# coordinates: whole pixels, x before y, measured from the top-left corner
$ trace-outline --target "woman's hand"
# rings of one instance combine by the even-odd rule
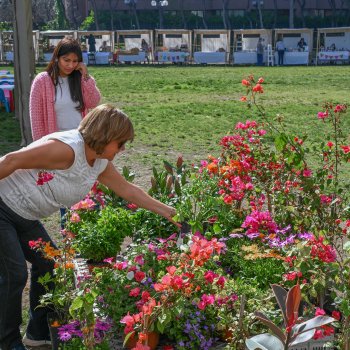
[[[79,62],[75,70],[76,70],[80,71],[81,75],[82,75],[83,79],[87,80],[89,78],[88,71],[86,66],[83,62]]]
[[[169,221],[175,225],[179,228],[181,228],[181,224],[173,219],[176,215],[176,209],[170,206],[165,206],[164,204],[165,208],[164,213],[162,212],[159,213]]]

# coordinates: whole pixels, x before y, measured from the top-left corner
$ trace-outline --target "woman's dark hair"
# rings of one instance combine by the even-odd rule
[[[46,69],[46,70],[50,76],[55,87],[55,96],[57,92],[57,87],[59,84],[59,74],[58,59],[62,56],[72,53],[76,54],[78,58],[78,62],[83,62],[82,53],[80,45],[78,41],[70,37],[66,37],[59,41],[59,42],[55,48],[51,59]],[[84,104],[82,91],[81,86],[81,79],[82,79],[80,71],[74,70],[68,77],[69,88],[71,97],[74,102],[78,102],[77,110],[81,111],[85,108]]]

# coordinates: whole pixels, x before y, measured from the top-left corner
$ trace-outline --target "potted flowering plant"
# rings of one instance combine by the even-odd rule
[[[67,218],[66,228],[70,233],[74,235],[74,244],[81,257],[93,263],[100,263],[105,259],[116,255],[120,251],[122,242],[126,236],[131,236],[133,231],[134,214],[126,208],[113,206],[106,202],[105,195],[98,187],[94,187],[93,193],[89,195],[82,201],[73,206],[68,213]]]
[[[96,345],[102,342],[111,326],[109,321],[104,320],[96,313],[95,302],[98,295],[98,289],[92,282],[91,275],[76,276],[74,272],[75,264],[74,266],[75,251],[72,246],[72,236],[69,232],[63,231],[62,248],[58,249],[52,246],[49,242],[45,242],[40,239],[36,241],[30,241],[29,244],[32,249],[42,252],[44,257],[54,262],[54,269],[52,277],[48,272],[45,276],[39,278],[39,282],[43,285],[47,293],[42,296],[39,305],[49,307],[54,311],[48,315],[49,326],[53,350],[57,350],[61,344],[72,340],[76,347],[80,344],[86,349],[94,349]]]
[[[118,320],[124,327],[127,342],[129,338],[136,337],[138,346],[147,345],[148,338],[147,334],[151,331],[158,331],[176,342],[181,349],[201,349],[213,344],[217,336],[216,323],[218,305],[232,299],[234,292],[225,287],[228,276],[224,276],[216,261],[223,250],[225,245],[214,238],[209,240],[199,235],[179,237],[175,234],[166,239],[161,239],[148,243],[131,245],[123,255],[111,263],[114,269],[101,270],[96,276],[104,285],[108,286],[103,294],[103,299],[107,306],[106,312],[116,309],[120,310],[120,304],[124,306],[125,313]],[[190,326],[195,319],[199,324],[194,328]],[[108,280],[106,284],[106,275]]]

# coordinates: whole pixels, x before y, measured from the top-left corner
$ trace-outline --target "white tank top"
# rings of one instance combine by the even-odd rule
[[[22,217],[31,220],[36,220],[50,215],[57,211],[62,206],[70,207],[84,198],[88,193],[99,176],[105,169],[108,163],[107,159],[97,159],[92,167],[87,163],[83,138],[78,130],[72,130],[70,131],[53,133],[38,140],[27,146],[29,148],[51,139],[56,139],[65,143],[71,147],[75,154],[75,158],[71,168],[64,170],[48,171],[54,175],[52,180],[43,184],[42,186],[37,185],[38,172],[44,169],[23,169],[17,170],[9,176],[0,181],[0,196],[6,205]]]
[[[59,77],[59,83],[56,88],[56,92],[55,109],[56,115],[57,127],[59,131],[64,131],[68,130],[75,129],[79,126],[79,124],[82,119],[82,115],[80,111],[75,108],[80,104],[73,101],[71,97],[69,88],[68,77]]]

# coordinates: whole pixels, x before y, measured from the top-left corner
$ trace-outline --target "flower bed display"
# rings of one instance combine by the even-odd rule
[[[48,295],[42,299],[44,304],[50,303],[64,314],[60,329],[61,340],[78,347],[108,349],[108,339],[117,335],[127,343],[129,338],[136,339],[132,349],[149,350],[148,333],[156,331],[175,349],[211,349],[222,336],[230,348],[241,350],[255,347],[250,340],[272,339],[272,332],[277,330],[277,339],[290,345],[281,347],[265,343],[267,349],[313,349],[329,340],[333,348],[349,350],[350,326],[350,243],[350,187],[348,174],[350,155],[349,133],[345,131],[347,106],[340,104],[325,103],[321,112],[315,111],[314,122],[319,123],[324,134],[319,145],[308,143],[307,135],[290,135],[281,115],[270,117],[258,102],[258,98],[264,91],[264,79],[250,76],[242,81],[246,94],[240,99],[248,105],[247,119],[237,124],[232,132],[220,138],[221,153],[188,168],[180,156],[175,165],[164,162],[164,170],[154,169],[149,194],[177,209],[176,220],[182,223],[181,232],[164,219],[120,199],[98,184],[86,199],[72,208],[68,213],[65,234],[60,250],[53,250],[41,242],[33,242],[33,249],[40,249],[56,262],[55,276],[41,281],[48,287]],[[81,272],[74,285],[74,276],[69,269],[72,257],[77,253],[87,260],[93,255],[108,264],[110,268],[94,268],[93,273]],[[276,309],[270,285],[299,295],[290,298],[281,314]],[[306,321],[314,325],[297,338],[294,332]],[[49,292],[51,282],[55,283],[62,296]],[[123,240],[128,235],[131,243],[121,249]],[[132,175],[124,168],[124,176],[132,182]],[[286,326],[282,335],[279,329],[284,320]],[[329,321],[317,323],[315,319]],[[294,336],[298,341],[290,341]]]

